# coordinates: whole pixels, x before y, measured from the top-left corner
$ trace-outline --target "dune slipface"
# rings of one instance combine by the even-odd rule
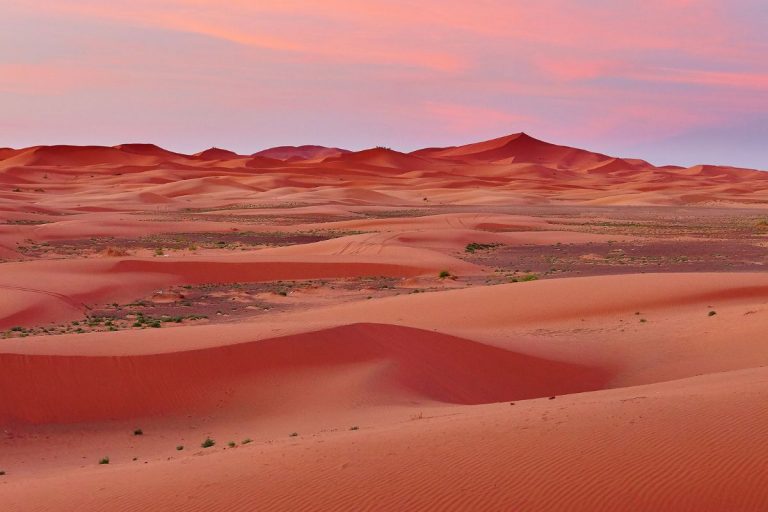
[[[358,151],[319,146],[282,146],[244,155],[214,147],[190,156],[140,142],[113,146],[37,146],[0,152],[0,511],[484,510],[669,511],[760,511],[768,508],[765,436],[768,431],[765,331],[768,326],[767,175],[761,171],[708,165],[680,168],[556,145],[519,133],[487,141],[405,153],[381,147]]]

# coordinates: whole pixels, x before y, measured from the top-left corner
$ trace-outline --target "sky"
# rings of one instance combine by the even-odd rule
[[[276,145],[317,144],[359,149],[380,145],[406,151],[424,147],[458,145],[522,131],[540,139],[626,157],[644,158],[656,164],[727,164],[768,170],[768,3],[764,0],[477,0],[471,2],[443,0],[0,0],[0,146],[21,147],[42,144],[113,144],[148,141],[175,151],[196,152],[215,145],[245,154]]]

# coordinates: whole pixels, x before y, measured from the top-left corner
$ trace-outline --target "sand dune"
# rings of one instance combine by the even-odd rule
[[[544,360],[450,336],[393,325],[355,324],[311,333],[201,350],[144,356],[88,357],[5,354],[0,357],[3,369],[0,384],[5,396],[0,409],[0,425],[73,423],[101,421],[159,415],[201,413],[229,406],[248,407],[254,415],[270,415],[269,405],[278,389],[283,401],[300,401],[301,388],[310,384],[301,377],[302,369],[319,367],[330,375],[338,368],[377,362],[377,367],[366,384],[365,394],[381,396],[366,403],[371,406],[417,398],[446,403],[475,404],[525,399],[599,389],[609,376],[606,370]],[[323,376],[315,373],[313,378],[322,382]],[[300,397],[290,397],[289,389]]]
[[[285,161],[288,160],[320,160],[331,157],[336,157],[349,152],[349,150],[313,145],[304,145],[300,146],[281,146],[271,148],[254,153],[253,156],[261,156]]]
[[[768,432],[768,355],[763,338],[768,324],[767,234],[768,175],[756,170],[704,165],[683,169],[552,144],[519,133],[472,144],[404,153],[381,147],[356,152],[319,146],[283,146],[244,156],[215,147],[190,156],[149,144],[0,148],[0,511],[201,511],[302,510],[759,511],[768,508],[768,476],[762,439]]]
[[[429,148],[405,154],[383,147],[354,152],[317,146],[282,147],[261,151],[248,158],[227,150],[212,148],[193,155],[174,153],[150,144],[125,144],[113,147],[43,146],[18,150],[4,149],[0,161],[0,180],[11,188],[26,186],[24,199],[32,203],[60,201],[60,195],[71,191],[72,185],[65,182],[51,189],[50,172],[63,173],[74,180],[97,172],[99,176],[109,176],[116,187],[125,180],[124,176],[158,168],[163,173],[174,172],[173,182],[200,179],[202,169],[207,177],[230,178],[244,187],[226,199],[232,203],[272,199],[271,190],[288,185],[302,189],[295,200],[317,204],[344,203],[345,198],[333,196],[355,188],[397,197],[396,203],[406,205],[416,200],[430,200],[429,196],[438,196],[440,203],[473,204],[480,200],[476,191],[498,194],[508,202],[521,200],[543,202],[557,200],[578,203],[631,204],[764,203],[768,181],[765,174],[745,169],[704,165],[683,169],[672,167],[655,167],[642,160],[615,158],[597,153],[543,142],[521,132],[489,141],[448,148]],[[90,186],[76,195],[81,202],[104,197],[102,188]],[[159,197],[148,202],[136,194],[139,205],[165,202]],[[59,206],[65,211],[77,208],[70,200]],[[654,187],[636,187],[640,183],[659,183]],[[127,206],[132,200],[125,195],[119,199]],[[688,192],[693,185],[698,191],[695,198]],[[455,190],[451,196],[439,192],[446,189]],[[332,194],[324,188],[333,185]],[[413,195],[406,201],[403,194]]]

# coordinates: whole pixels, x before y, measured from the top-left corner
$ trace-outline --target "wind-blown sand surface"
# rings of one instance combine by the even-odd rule
[[[768,178],[760,171],[708,166],[680,169],[556,146],[517,134],[482,143],[404,153],[379,148],[358,152],[312,146],[272,148],[247,157],[217,148],[185,156],[148,144],[126,144],[112,148],[52,146],[0,151],[0,473],[0,511],[502,510],[755,511],[768,509],[767,433],[768,355],[763,337],[768,327],[768,211]]]

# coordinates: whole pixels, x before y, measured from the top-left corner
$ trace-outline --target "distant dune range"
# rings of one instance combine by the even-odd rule
[[[656,167],[642,160],[617,158],[584,150],[555,145],[519,133],[488,141],[456,147],[423,149],[406,154],[382,147],[355,152],[318,146],[287,146],[264,150],[251,155],[240,155],[215,147],[193,155],[178,154],[150,144],[125,144],[114,147],[82,146],[47,146],[0,150],[0,210],[10,210],[7,201],[35,203],[80,211],[93,207],[94,195],[100,199],[100,208],[119,210],[105,199],[111,199],[127,209],[152,205],[181,206],[193,201],[202,208],[211,203],[246,201],[259,202],[291,201],[327,204],[418,204],[425,199],[435,204],[492,204],[557,202],[583,204],[681,205],[686,204],[764,204],[768,198],[768,174],[754,170],[705,165],[684,168],[671,166]],[[329,187],[348,191],[336,197],[327,191]],[[79,190],[80,179],[89,181],[87,189]]]
[[[216,147],[188,156],[148,144],[0,149],[0,473],[0,511],[245,512],[255,510],[336,511],[758,511],[767,510],[768,358],[764,334],[768,328],[768,215],[768,173],[717,166],[664,167],[546,143],[521,133],[475,144],[402,153],[379,147],[356,152],[318,146],[284,146],[244,156]],[[217,444],[203,449],[207,436]]]

